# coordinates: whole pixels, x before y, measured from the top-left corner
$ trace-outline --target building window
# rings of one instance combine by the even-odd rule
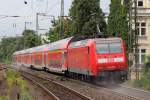
[[[139,64],[144,64],[146,60],[146,49],[139,49],[138,52],[138,60]]]
[[[144,22],[138,22],[137,25],[137,34],[140,36],[145,36],[146,34],[146,23]]]
[[[139,7],[143,7],[143,0],[138,0],[137,3],[138,8]]]

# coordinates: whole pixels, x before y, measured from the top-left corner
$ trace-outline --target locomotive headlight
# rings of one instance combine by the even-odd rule
[[[107,63],[108,61],[109,60],[104,58],[102,59],[98,59],[98,63]]]
[[[121,57],[119,58],[114,58],[114,62],[123,62],[123,58]]]

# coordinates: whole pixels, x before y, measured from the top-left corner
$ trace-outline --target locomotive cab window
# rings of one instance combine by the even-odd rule
[[[121,53],[122,51],[121,43],[112,43],[110,44],[109,45],[110,49],[110,53]]]
[[[109,52],[108,44],[96,44],[96,52],[99,54],[108,54]]]
[[[122,51],[121,43],[109,43],[105,44],[99,43],[100,44],[96,44],[96,50],[97,54],[102,54],[115,53],[121,53]]]

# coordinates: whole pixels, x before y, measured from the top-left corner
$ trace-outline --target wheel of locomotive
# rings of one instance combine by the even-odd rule
[[[30,65],[30,69],[33,69],[33,65]]]
[[[66,76],[64,77],[69,77],[70,79],[70,74],[68,70],[66,70],[64,75]]]
[[[48,68],[47,67],[43,67],[43,70],[46,72],[48,72]]]

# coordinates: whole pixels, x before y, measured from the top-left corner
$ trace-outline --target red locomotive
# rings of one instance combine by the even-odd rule
[[[125,45],[122,39],[120,38],[101,38],[87,39],[74,42],[72,41],[73,37],[69,38],[57,41],[58,42],[51,43],[37,47],[15,52],[12,57],[13,57],[13,63],[16,65],[23,65],[29,67],[33,67],[39,69],[44,69],[48,70],[52,72],[61,73],[69,75],[71,75],[75,74],[84,78],[91,77],[97,77],[97,78],[101,77],[105,77],[109,76],[113,74],[120,78],[126,78],[127,76],[127,69],[128,71],[126,54]]]

